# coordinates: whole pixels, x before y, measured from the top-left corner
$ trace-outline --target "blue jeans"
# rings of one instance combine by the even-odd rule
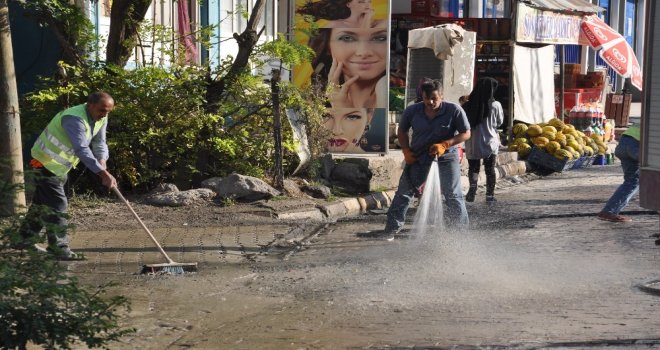
[[[445,199],[444,216],[447,226],[452,227],[456,227],[467,228],[469,221],[460,181],[460,170],[459,157],[457,153],[446,153],[438,159],[440,181],[442,195]],[[398,188],[387,213],[387,221],[385,230],[397,230],[403,227],[405,220],[405,216],[417,190],[426,180],[431,164],[423,164],[418,162],[414,164],[406,166],[400,180]]]
[[[639,141],[629,136],[621,136],[621,138],[615,150],[615,156],[620,159],[623,170],[624,178],[623,184],[621,184],[610,198],[602,211],[613,214],[619,214],[626,206],[635,194],[638,193],[640,172],[639,165]]]

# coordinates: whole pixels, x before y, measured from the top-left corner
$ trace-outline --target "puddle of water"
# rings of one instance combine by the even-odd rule
[[[253,261],[258,257],[262,258],[268,255],[266,247],[289,228],[285,225],[237,226],[215,227],[193,227],[183,224],[181,227],[157,228],[152,231],[157,240],[173,260],[184,263],[195,262],[208,266],[231,262]],[[98,231],[73,231],[71,246],[74,251],[85,254],[87,260],[76,264],[79,270],[90,270],[112,273],[130,273],[139,271],[141,265],[165,262],[163,257],[143,230],[139,229],[130,229],[126,230]]]

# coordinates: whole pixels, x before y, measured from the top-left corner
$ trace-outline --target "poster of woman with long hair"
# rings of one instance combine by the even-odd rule
[[[310,47],[316,53],[313,61],[294,68],[294,83],[300,87],[313,86],[326,93],[328,113],[325,119],[325,124],[331,134],[327,145],[327,151],[335,153],[359,153],[368,152],[381,153],[387,150],[387,110],[389,102],[388,88],[389,36],[389,0],[296,0],[296,40]],[[352,131],[345,135],[346,129],[351,129],[358,124],[364,129]]]

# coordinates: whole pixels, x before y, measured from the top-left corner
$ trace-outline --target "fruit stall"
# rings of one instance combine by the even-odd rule
[[[571,8],[565,7],[569,2],[562,3],[554,1],[520,1],[514,6],[513,23],[514,41],[512,45],[513,62],[512,67],[513,96],[511,109],[513,117],[507,129],[511,131],[515,121],[531,124],[547,123],[551,118],[558,116],[563,120],[563,113],[556,110],[563,103],[565,95],[572,96],[576,104],[593,99],[589,94],[593,92],[585,89],[595,89],[595,86],[585,86],[578,91],[578,79],[586,85],[593,85],[590,81],[600,79],[600,75],[580,75],[577,66],[560,78],[565,80],[557,82],[554,75],[555,59],[555,45],[573,45],[580,44],[580,25],[584,17],[600,12],[603,9],[586,1],[577,0],[570,3]],[[566,91],[565,87],[556,92],[554,87],[563,85],[567,83],[569,90],[572,86],[577,91]],[[565,65],[560,65],[560,71],[565,71]]]
[[[508,146],[509,151],[517,151],[519,159],[525,160],[539,168],[556,172],[587,167],[597,164],[603,165],[609,163],[609,159],[607,143],[610,139],[612,134],[594,133],[584,132],[578,129],[574,125],[564,122],[556,117],[545,123],[533,124],[529,125],[521,122],[514,124],[512,131],[514,135],[514,139]]]

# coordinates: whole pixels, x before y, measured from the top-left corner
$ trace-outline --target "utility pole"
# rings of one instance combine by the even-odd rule
[[[0,0],[0,163],[1,181],[16,189],[8,198],[0,197],[0,215],[11,215],[19,212],[26,206],[25,195],[22,187],[24,183],[20,118],[13,53],[9,17],[8,0]]]

